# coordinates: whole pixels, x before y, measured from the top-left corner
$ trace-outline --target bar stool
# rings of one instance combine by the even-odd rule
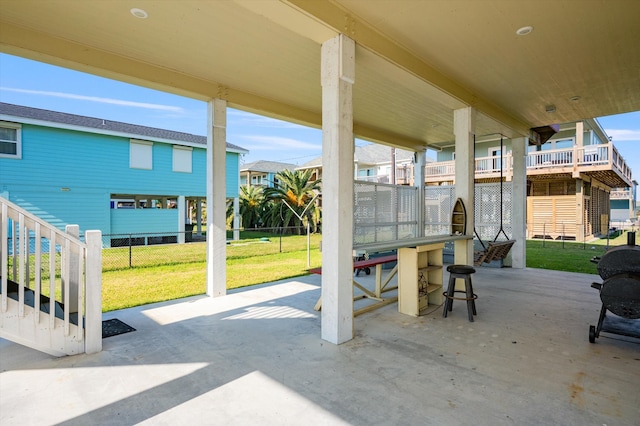
[[[447,291],[443,293],[445,300],[443,314],[443,318],[447,317],[448,312],[452,311],[453,300],[466,300],[467,304],[468,314],[470,323],[474,321],[473,315],[477,315],[475,304],[475,299],[477,299],[477,295],[473,293],[471,274],[475,273],[475,269],[473,267],[466,265],[451,265],[446,268],[450,275]],[[455,290],[456,278],[464,279],[465,283],[465,290]],[[455,297],[454,292],[465,293],[466,297]]]

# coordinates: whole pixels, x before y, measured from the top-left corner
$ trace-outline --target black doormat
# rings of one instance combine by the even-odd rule
[[[111,319],[102,321],[102,339],[109,337],[130,332],[137,330],[118,319]]]

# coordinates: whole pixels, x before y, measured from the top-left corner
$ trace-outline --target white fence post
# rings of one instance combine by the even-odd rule
[[[102,349],[102,296],[101,292],[102,280],[102,238],[101,231],[94,230],[86,232],[85,238],[87,249],[85,292],[86,297],[85,302],[85,352],[88,354],[100,352]]]

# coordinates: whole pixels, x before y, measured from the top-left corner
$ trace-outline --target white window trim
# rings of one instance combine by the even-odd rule
[[[9,142],[16,142],[16,154],[0,154],[0,158],[17,159],[22,159],[22,125],[18,123],[8,122],[4,121],[0,121],[0,127],[16,129],[16,141],[6,141]]]
[[[153,144],[152,142],[134,139],[130,139],[130,168],[135,169],[152,170],[153,166]],[[145,165],[141,166],[134,162],[134,158],[132,155],[132,147],[136,145],[141,146],[147,146],[151,147],[151,152],[150,165]]]

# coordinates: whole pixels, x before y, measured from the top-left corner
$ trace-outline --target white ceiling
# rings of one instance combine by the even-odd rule
[[[577,1],[569,0],[367,0],[318,1],[314,0],[216,0],[119,0],[0,0],[0,51],[204,100],[214,97],[226,98],[232,107],[316,126],[321,124],[320,43],[342,32],[357,41],[354,95],[354,128],[359,137],[413,149],[452,141],[452,110],[470,105],[479,109],[477,135],[501,133],[507,136],[526,135],[532,127],[640,110],[640,0]],[[136,7],[148,11],[148,19],[134,18],[129,9]],[[516,29],[528,25],[535,27],[531,35],[517,36]],[[555,105],[555,113],[546,113],[546,105]]]

